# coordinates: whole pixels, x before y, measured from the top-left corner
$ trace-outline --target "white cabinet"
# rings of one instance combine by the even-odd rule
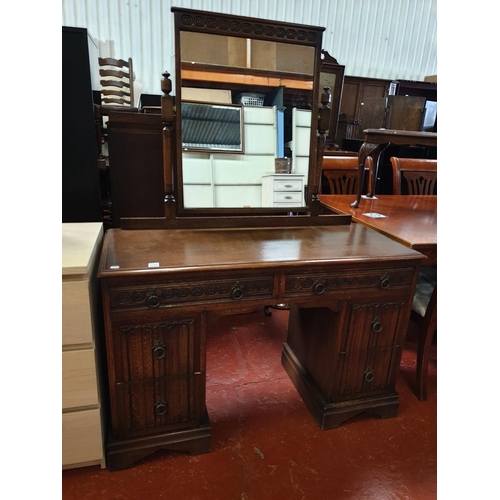
[[[95,276],[103,238],[103,223],[63,223],[62,228],[62,467],[69,468],[99,464],[105,466],[103,445],[98,363],[99,347],[99,339],[102,335],[102,310],[100,290]]]
[[[302,174],[273,174],[269,173],[262,177],[262,207],[273,207],[277,208],[284,207],[302,207],[305,205],[304,194],[304,180],[305,176]]]

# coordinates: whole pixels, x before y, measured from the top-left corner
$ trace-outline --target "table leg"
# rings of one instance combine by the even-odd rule
[[[424,317],[420,322],[417,357],[417,367],[416,371],[417,379],[417,396],[420,401],[425,401],[427,398],[427,380],[429,353],[437,323],[437,285],[433,292]]]
[[[374,192],[374,184],[375,184],[378,167],[378,160],[380,149],[380,144],[364,142],[359,151],[358,158],[358,172],[357,195],[356,200],[350,205],[354,208],[357,208],[359,204],[363,190],[364,173],[365,169],[365,163],[367,156],[372,156],[374,163],[374,168],[375,172],[371,171],[368,173],[371,180],[371,191]]]

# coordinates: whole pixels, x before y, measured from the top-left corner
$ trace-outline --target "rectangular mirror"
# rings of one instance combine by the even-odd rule
[[[308,187],[315,183],[317,142],[316,138],[318,106],[320,52],[323,28],[172,7],[175,24],[176,60],[176,107],[183,111],[176,114],[176,128],[180,131],[176,154],[175,191],[179,215],[201,215],[206,213],[237,214],[279,213],[283,211],[306,212],[309,204]],[[222,125],[212,115],[201,121],[196,115],[203,114],[203,106],[213,112],[225,109],[232,119],[224,124],[225,133],[231,133],[231,140],[219,142],[209,138],[212,130]],[[275,159],[291,158],[291,171],[285,174],[276,172]],[[236,109],[241,110],[238,123]],[[196,126],[198,135],[192,135]]]
[[[181,137],[183,151],[243,152],[243,111],[242,106],[182,101],[181,113],[182,121]]]

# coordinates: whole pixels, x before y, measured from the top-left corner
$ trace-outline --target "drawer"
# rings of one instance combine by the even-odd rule
[[[400,300],[356,302],[352,303],[348,306],[345,325],[342,330],[340,352],[347,352],[365,350],[373,350],[385,348],[398,347],[402,344],[407,327],[410,301],[408,296],[408,301]]]
[[[95,362],[94,349],[85,349],[76,351],[64,351],[62,355],[62,409],[99,405],[97,386],[96,369]]]
[[[134,313],[130,319],[118,320],[113,321],[111,334],[112,342],[112,351],[113,361],[110,365],[114,367],[111,382],[124,382],[191,374],[205,370],[200,359],[201,331],[201,315],[185,316],[177,316],[152,313],[148,314],[157,316],[156,320],[136,318]]]
[[[328,294],[345,291],[365,290],[372,291],[390,291],[390,290],[407,288],[412,285],[415,271],[414,267],[393,270],[389,269],[374,270],[315,273],[303,273],[297,274],[287,273],[285,280],[285,298]]]
[[[93,341],[91,312],[88,281],[69,281],[62,283],[62,344],[65,345],[92,343]]]
[[[154,309],[176,305],[183,305],[204,303],[208,304],[213,303],[236,302],[259,299],[274,299],[274,275],[246,278],[233,278],[202,280],[188,280],[181,282],[177,280],[167,281],[157,284],[148,284],[133,286],[110,287],[109,292],[111,310],[146,309]]]
[[[274,179],[274,191],[286,192],[291,191],[302,191],[303,185],[303,179],[288,180],[278,179]]]
[[[159,379],[116,384],[113,391],[114,395],[112,402],[113,407],[112,414],[113,437],[118,438],[123,438],[156,433],[177,429],[193,427],[200,422],[200,410],[203,405],[201,385],[203,383],[201,375],[180,375],[173,377],[167,377]]]
[[[401,357],[402,348],[387,348],[373,350],[357,351],[340,355],[335,378],[336,382],[333,391],[333,399],[329,402],[342,401],[373,396],[377,394],[386,392],[394,387]]]
[[[305,203],[302,197],[302,192],[274,192],[273,197],[273,201],[279,203],[292,203],[301,204]]]
[[[100,413],[99,409],[90,410],[67,413],[63,413],[62,418],[62,462],[63,466],[83,463],[94,461],[100,461],[104,459],[102,441]]]
[[[295,202],[297,203],[273,203],[273,207],[276,208],[293,208],[297,209],[299,207],[304,206],[305,202],[303,203]]]

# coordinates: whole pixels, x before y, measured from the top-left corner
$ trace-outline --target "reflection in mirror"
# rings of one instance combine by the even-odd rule
[[[330,106],[331,110],[329,127],[326,133],[326,144],[328,150],[332,150],[339,149],[339,143],[341,139],[337,140],[337,130],[344,76],[345,66],[340,65],[335,58],[331,56],[325,49],[321,51],[322,56],[321,69],[320,73],[319,88],[317,94],[318,101],[321,101],[321,94],[325,87],[330,87],[331,99]]]
[[[227,158],[214,154],[204,160],[200,156],[185,152],[185,128],[191,129],[191,122],[185,120],[186,101],[182,102],[183,174],[184,207],[201,208],[262,207],[285,208],[301,207],[305,205],[304,192],[307,181],[309,158],[309,142],[311,119],[314,51],[312,47],[297,47],[277,42],[270,42],[200,33],[181,32],[182,96],[230,104],[239,103],[245,107],[245,120],[242,128],[243,140],[246,146],[245,155],[239,158]],[[287,157],[291,160],[293,179],[285,175],[275,176],[275,159]],[[213,128],[207,122],[207,133]],[[215,152],[218,148],[204,148]],[[193,87],[203,82],[204,87]],[[193,145],[190,149],[201,149]],[[278,183],[274,190],[274,180]]]
[[[187,102],[183,101],[181,110],[182,120],[182,144],[183,150],[199,150],[212,151],[243,152],[243,137],[242,133],[243,115],[241,106],[235,106]]]
[[[177,172],[178,200],[182,209],[211,208],[261,209],[265,208],[282,209],[287,212],[306,208],[306,195],[312,154],[316,128],[313,112],[316,108],[314,83],[319,58],[316,40],[320,41],[322,28],[304,27],[282,23],[266,26],[267,21],[233,17],[180,9],[177,19],[178,39],[177,80],[182,102],[181,130],[182,134],[181,167]],[[228,107],[238,105],[242,106],[241,135],[241,150],[229,155],[220,151],[217,147],[200,147],[195,139],[188,139],[186,130],[191,126],[184,111],[187,101]],[[278,173],[275,159],[291,158],[291,173]],[[238,123],[230,126],[238,130]],[[278,41],[278,36],[289,41]]]

